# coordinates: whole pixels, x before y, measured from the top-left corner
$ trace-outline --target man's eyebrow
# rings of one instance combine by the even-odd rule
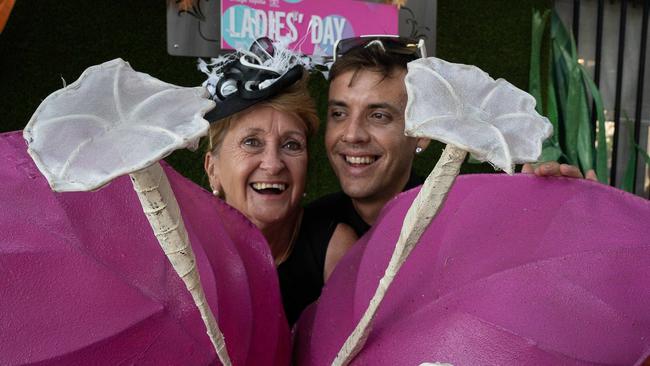
[[[402,111],[399,108],[392,104],[388,103],[373,103],[369,105],[368,106],[369,109],[386,109],[391,111],[395,113],[398,113]]]
[[[328,101],[328,105],[329,107],[333,106],[345,107],[349,106],[343,101],[335,99],[331,99],[329,100]]]

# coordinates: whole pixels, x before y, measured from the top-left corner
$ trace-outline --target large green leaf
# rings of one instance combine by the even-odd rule
[[[552,124],[553,128],[553,135],[549,138],[555,147],[561,152],[560,145],[559,146],[560,136],[561,132],[559,128],[559,123],[558,108],[556,96],[556,88],[553,76],[553,64],[548,69],[547,95],[546,104],[546,112],[547,116]]]
[[[622,183],[622,189],[628,192],[633,193],[637,156],[637,152],[635,149],[631,149],[626,166],[624,176]],[[635,145],[634,138],[634,134],[633,129],[630,129],[629,139],[630,143],[630,147]]]
[[[543,113],[543,108],[541,74],[541,46],[545,28],[550,12],[549,8],[542,13],[538,10],[534,8],[533,13],[532,23],[531,54],[529,76],[529,92],[535,99],[537,103],[536,106],[537,111],[541,114]]]
[[[650,167],[650,156],[647,151],[642,148],[637,144],[635,142],[635,147],[636,149],[641,155],[644,159],[645,162],[648,167]]]
[[[578,149],[579,131],[584,112],[582,103],[584,96],[584,92],[580,70],[577,66],[577,62],[572,65],[572,60],[566,51],[562,49],[563,55],[563,59],[569,69],[568,80],[568,88],[566,102],[564,107],[563,116],[564,130],[565,134],[564,138],[565,150],[568,157],[568,164],[579,166]]]
[[[538,160],[541,162],[554,161],[558,161],[563,155],[561,148],[556,144],[549,138],[543,144],[542,148],[542,152]]]
[[[579,105],[575,107],[578,109],[576,122],[578,125],[577,148],[578,157],[583,173],[593,169],[593,153],[592,130],[586,92],[581,77],[580,80],[581,84],[580,85],[582,90],[580,94]]]
[[[598,179],[601,183],[608,184],[609,177],[608,160],[608,153],[606,136],[605,119],[602,97],[597,87],[584,68],[582,66],[581,68],[583,79],[589,90],[595,105],[595,110],[597,117],[598,128],[597,135],[596,166],[596,172]]]

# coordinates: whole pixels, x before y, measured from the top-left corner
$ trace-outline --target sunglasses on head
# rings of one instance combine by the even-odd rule
[[[361,47],[378,47],[385,52],[390,53],[406,55],[412,55],[416,58],[422,58],[426,57],[426,52],[424,40],[397,36],[393,35],[369,35],[350,38],[341,39],[336,42],[334,48],[333,57],[334,63],[338,58],[343,56],[354,49]]]

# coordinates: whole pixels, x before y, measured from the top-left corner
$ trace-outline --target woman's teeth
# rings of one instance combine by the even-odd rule
[[[279,193],[285,191],[287,187],[287,185],[282,183],[252,183],[251,185],[253,189],[257,191],[272,190]]]
[[[347,163],[352,164],[369,164],[373,163],[376,159],[374,156],[365,156],[361,157],[357,156],[345,156],[345,159]]]

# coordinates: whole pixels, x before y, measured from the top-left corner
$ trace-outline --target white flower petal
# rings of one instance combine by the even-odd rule
[[[29,145],[29,153],[54,190],[59,191],[94,190],[108,183],[116,177],[142,169],[161,159],[177,149],[196,147],[200,137],[206,135],[209,124],[202,116],[214,107],[214,102],[207,98],[207,93],[204,88],[185,88],[165,83],[146,74],[136,72],[124,60],[117,59],[88,68],[76,82],[49,95],[37,109],[24,130],[24,136]]]
[[[474,66],[450,63],[432,57],[414,61],[408,64],[408,72],[405,79],[408,96],[406,111],[406,135],[432,138],[464,149],[472,154],[477,160],[488,162],[512,175],[514,164],[535,161],[541,153],[542,142],[552,134],[552,127],[549,121],[535,111],[535,101],[533,97],[502,79],[494,80],[486,73]]]

